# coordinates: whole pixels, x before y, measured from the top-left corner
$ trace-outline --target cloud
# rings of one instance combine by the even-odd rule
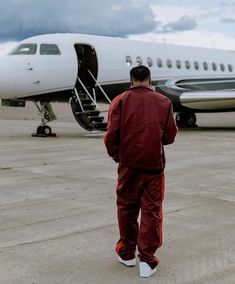
[[[7,54],[17,43],[18,42],[7,42],[0,44],[0,56]]]
[[[163,28],[163,32],[170,32],[183,31],[192,30],[196,28],[197,26],[197,22],[191,17],[187,15],[185,15],[181,17],[180,18],[178,21],[171,22],[164,26]]]
[[[141,40],[152,42],[162,42],[166,43],[183,45],[190,46],[194,46],[212,48],[221,49],[232,50],[235,45],[235,38],[229,37],[221,33],[213,33],[194,30],[192,31],[188,31],[171,33],[163,34],[150,33],[139,35],[133,35],[129,36],[130,39]]]
[[[234,18],[226,17],[228,18],[223,18],[222,17],[221,22],[230,24],[231,23],[235,23],[235,19]]]
[[[98,1],[96,0],[45,0],[36,1],[22,0],[7,0],[0,0],[0,40],[14,39],[19,40],[29,36],[45,33],[64,32],[86,33],[102,35],[123,36],[153,31],[156,26],[156,23],[152,9],[147,1],[119,0],[121,1],[107,0]]]
[[[221,3],[220,2],[221,6],[233,6],[235,4],[235,0],[224,0],[220,1]]]
[[[94,0],[15,0],[0,0],[0,43],[11,40],[20,40],[29,36],[39,34],[59,32],[87,33],[101,35],[127,37],[130,35],[144,40],[148,39],[186,44],[208,46],[212,46],[216,43],[216,47],[234,47],[234,31],[232,23],[234,23],[235,4],[235,0],[200,0],[196,1],[192,0],[180,0],[182,1],[170,0],[163,1],[157,0],[104,0],[100,1]],[[9,49],[9,44],[5,46],[0,44],[0,54]]]

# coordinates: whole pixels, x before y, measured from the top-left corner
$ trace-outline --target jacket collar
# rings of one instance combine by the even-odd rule
[[[150,86],[148,87],[144,85],[140,84],[136,86],[131,86],[128,90],[136,89],[143,88],[147,89],[151,91],[154,91],[153,87]]]

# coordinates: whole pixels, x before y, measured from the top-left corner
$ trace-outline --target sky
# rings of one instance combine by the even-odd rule
[[[0,55],[6,53],[14,45],[21,40],[30,36],[48,33],[62,32],[83,33],[110,36],[130,38],[148,41],[163,42],[179,44],[227,49],[235,50],[235,0],[167,0],[163,1],[155,0],[82,0],[0,0]]]

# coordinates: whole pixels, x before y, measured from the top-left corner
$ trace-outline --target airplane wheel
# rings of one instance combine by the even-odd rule
[[[195,127],[196,125],[196,115],[193,113],[189,113],[191,114],[187,114],[186,120],[187,126],[191,127]]]
[[[195,113],[179,113],[177,114],[176,115],[176,122],[178,126],[191,127],[195,127],[196,125],[196,117]]]
[[[43,127],[41,125],[37,127],[37,129],[36,133],[39,134],[43,134]]]
[[[42,128],[43,134],[47,135],[51,135],[52,132],[51,127],[47,126],[43,126]]]
[[[37,134],[43,134],[49,136],[47,135],[51,135],[52,132],[51,127],[47,126],[40,126],[42,125],[38,126],[37,130]]]

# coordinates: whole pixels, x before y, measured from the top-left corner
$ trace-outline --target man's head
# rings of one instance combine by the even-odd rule
[[[135,67],[130,70],[130,74],[131,84],[134,86],[139,84],[143,84],[147,86],[151,85],[150,84],[151,78],[150,70],[146,66],[140,65]]]

